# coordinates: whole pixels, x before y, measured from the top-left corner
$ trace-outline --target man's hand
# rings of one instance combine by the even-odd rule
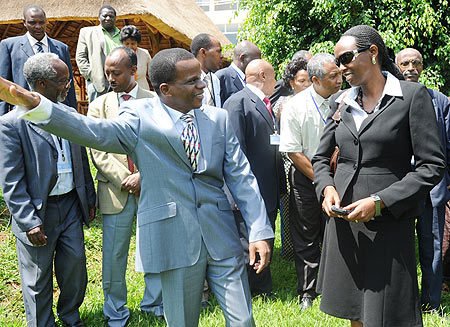
[[[1,77],[0,78],[0,99],[13,105],[19,105],[24,107],[28,109],[32,109],[39,105],[40,101],[39,96],[27,90],[20,86]]]
[[[96,209],[95,205],[93,206],[89,206],[88,210],[89,218],[89,223],[91,223],[96,217]]]
[[[139,195],[141,190],[140,179],[140,173],[138,172],[126,177],[122,182],[122,190],[128,191],[130,193],[134,194]]]
[[[26,232],[27,237],[32,244],[36,246],[43,246],[47,245],[47,236],[45,235],[43,225],[40,225]]]
[[[249,243],[249,254],[250,260],[249,264],[255,269],[258,275],[265,267],[269,265],[271,256],[271,252],[269,243],[265,240],[258,241]],[[256,261],[256,253],[259,253],[260,260]]]

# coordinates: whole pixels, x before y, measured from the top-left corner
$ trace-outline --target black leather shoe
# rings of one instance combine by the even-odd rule
[[[303,311],[308,309],[312,307],[313,299],[308,297],[304,297],[301,299],[300,306],[300,310]]]

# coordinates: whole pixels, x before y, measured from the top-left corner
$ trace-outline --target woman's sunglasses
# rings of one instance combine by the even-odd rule
[[[365,48],[360,48],[350,51],[348,51],[339,56],[336,61],[336,64],[339,68],[340,64],[346,65],[353,61],[360,53],[369,49],[371,47],[363,47]]]

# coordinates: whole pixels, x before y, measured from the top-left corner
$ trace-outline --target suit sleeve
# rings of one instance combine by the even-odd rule
[[[90,151],[92,160],[94,164],[101,174],[102,175],[117,188],[121,189],[122,185],[122,181],[132,173],[114,156],[111,153],[97,150],[91,147]],[[89,117],[105,119],[103,111],[104,105],[104,101],[96,101],[102,99],[96,99],[89,105],[89,109],[87,115]]]
[[[81,29],[80,32],[77,45],[76,52],[76,60],[79,70],[84,77],[85,79],[90,80],[91,69],[88,54],[88,49],[86,41],[86,34],[85,30]]]
[[[14,126],[0,118],[0,174],[0,184],[3,194],[5,200],[13,218],[21,230],[25,232],[43,224],[37,213],[31,197],[27,190],[27,185],[26,181],[24,159],[22,146],[18,132]]]
[[[224,167],[224,178],[227,185],[241,212],[247,226],[249,238],[249,242],[252,242],[274,238],[274,234],[268,218],[265,205],[260,193],[256,179],[251,171],[249,162],[241,150],[233,128],[227,118],[226,125]]]
[[[67,97],[65,101],[66,104],[71,107],[77,110],[77,104],[75,90],[73,75],[73,72],[71,63],[70,56],[67,45],[63,44],[62,51],[63,60],[66,64],[69,70],[69,77],[71,80],[71,82]]]
[[[388,187],[378,193],[380,197],[394,216],[401,217],[408,209],[411,203],[416,203],[425,197],[428,192],[441,180],[445,169],[445,161],[434,109],[431,99],[425,87],[421,86],[413,95],[409,110],[409,128],[412,148],[415,161],[415,169],[399,181],[392,184]]]
[[[9,50],[7,46],[7,43],[4,39],[0,44],[0,56],[1,60],[0,69],[0,76],[6,79],[11,81],[12,79],[12,69],[11,56]],[[1,100],[0,101],[0,116],[4,115],[5,114],[10,111],[11,107],[11,105]]]
[[[246,122],[244,108],[243,98],[230,97],[225,103],[223,107],[228,111],[228,115],[229,119],[237,137],[241,148],[245,155],[247,152],[247,148],[245,134],[246,136]]]

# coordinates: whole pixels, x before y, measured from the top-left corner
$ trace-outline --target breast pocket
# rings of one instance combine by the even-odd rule
[[[141,226],[166,219],[171,218],[176,216],[177,211],[175,202],[170,202],[165,204],[142,210],[142,211],[138,212],[138,225]]]

